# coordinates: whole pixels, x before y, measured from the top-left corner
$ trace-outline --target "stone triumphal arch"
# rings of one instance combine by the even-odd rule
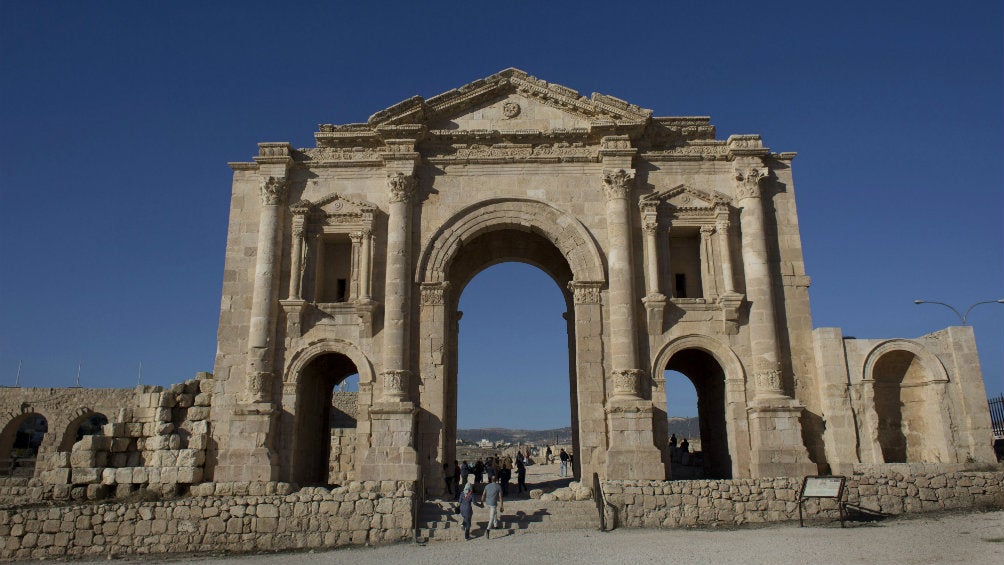
[[[573,427],[581,475],[608,478],[662,479],[673,475],[666,440],[663,370],[685,373],[698,390],[705,450],[714,477],[798,475],[856,464],[988,457],[974,440],[986,426],[963,409],[983,388],[967,329],[953,328],[899,347],[843,338],[835,328],[812,329],[791,169],[794,153],[772,152],[757,135],[734,135],[719,141],[707,117],[652,117],[652,112],[605,94],[584,95],[510,69],[431,98],[414,97],[373,115],[364,123],[320,126],[313,148],[297,149],[286,143],[261,143],[253,161],[232,163],[234,178],[213,407],[216,447],[208,472],[218,481],[267,480],[326,482],[325,470],[353,479],[416,479],[439,485],[441,465],[455,456],[458,300],[466,284],[483,269],[500,262],[519,261],[539,267],[563,289],[567,306]],[[353,407],[354,427],[335,436],[326,432],[333,387],[350,372],[361,375]],[[919,414],[939,404],[958,407],[949,430],[917,447]],[[930,376],[930,358],[943,359],[950,377]],[[912,400],[904,409],[892,406],[901,390]]]
[[[588,479],[663,479],[675,476],[668,440],[664,371],[679,371],[697,390],[705,470],[714,478],[789,476],[891,464],[953,465],[994,460],[984,389],[971,328],[953,327],[913,339],[852,339],[836,328],[812,328],[792,174],[793,153],[770,151],[758,135],[732,135],[721,141],[707,117],[665,117],[608,95],[585,96],[512,68],[430,98],[414,97],[376,113],[364,123],[319,126],[314,147],[298,149],[285,142],[261,143],[252,161],[231,163],[233,182],[215,369],[176,386],[107,391],[8,388],[0,391],[0,459],[35,457],[34,478],[51,485],[102,485],[125,494],[142,485],[243,484],[339,484],[354,481],[415,481],[441,486],[441,465],[455,458],[458,298],[475,275],[498,262],[517,261],[536,266],[552,278],[564,292],[569,349],[569,384],[577,474]],[[343,390],[346,382],[358,378],[358,391]],[[101,416],[104,437],[91,434]]]

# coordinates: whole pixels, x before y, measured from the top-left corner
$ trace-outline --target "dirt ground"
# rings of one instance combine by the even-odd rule
[[[815,523],[800,529],[797,523],[727,530],[692,529],[670,530],[641,530],[621,529],[610,532],[583,530],[544,534],[525,534],[489,539],[433,543],[425,546],[408,543],[374,547],[277,554],[127,558],[117,562],[132,563],[191,562],[222,565],[251,564],[306,565],[324,564],[381,565],[391,564],[438,565],[471,562],[480,564],[569,563],[674,563],[728,565],[741,564],[801,565],[806,564],[940,564],[945,563],[1004,564],[1004,511],[930,514],[865,523],[849,523],[842,530],[838,522]],[[91,563],[109,562],[103,559]]]

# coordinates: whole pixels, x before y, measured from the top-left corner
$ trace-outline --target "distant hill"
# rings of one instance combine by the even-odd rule
[[[466,443],[475,443],[485,438],[491,442],[502,441],[514,444],[525,443],[533,443],[538,445],[549,444],[570,444],[572,440],[571,427],[545,430],[516,430],[504,428],[493,428],[459,429],[456,437]],[[700,432],[697,417],[687,418],[670,416],[668,420],[668,434],[675,434],[680,438],[699,438]]]
[[[482,439],[486,439],[493,442],[498,441],[503,441],[515,444],[522,443],[547,444],[570,444],[572,440],[571,427],[565,427],[556,429],[542,430],[516,430],[501,428],[461,429],[457,431],[457,437],[466,443],[476,443]]]

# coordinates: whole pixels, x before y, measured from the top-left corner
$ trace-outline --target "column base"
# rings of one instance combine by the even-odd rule
[[[360,470],[359,480],[381,481],[385,480],[406,481],[417,481],[420,473],[415,446],[415,421],[418,410],[412,402],[378,402],[370,409],[371,431],[371,444]]]
[[[279,465],[277,456],[272,447],[272,419],[276,411],[271,403],[259,402],[240,405],[236,407],[228,425],[228,445],[218,453],[218,461],[215,467],[212,480],[216,482],[266,482],[278,480]]]
[[[639,399],[625,400],[610,399],[606,411],[610,434],[610,447],[607,451],[605,475],[608,480],[666,480],[666,470],[662,460],[662,452],[654,446],[653,423],[653,411],[651,402]]]
[[[751,441],[751,473],[753,478],[774,477],[785,477],[814,475],[818,472],[816,464],[809,459],[808,452],[802,440],[800,417],[804,407],[788,397],[781,398],[756,398],[747,410],[749,418]]]

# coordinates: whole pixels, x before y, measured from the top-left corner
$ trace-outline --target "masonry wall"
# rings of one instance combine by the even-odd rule
[[[734,525],[798,520],[798,497],[802,481],[800,477],[782,478],[678,481],[601,481],[606,502],[616,510],[616,526],[631,527],[668,528],[694,526]],[[886,470],[872,474],[849,476],[845,486],[844,500],[849,504],[890,515],[973,508],[1004,508],[1004,472],[934,472],[907,474],[893,470]],[[839,515],[835,499],[812,499],[805,501],[803,512],[808,519],[838,520]],[[608,528],[612,518],[607,515]]]
[[[0,508],[0,560],[150,553],[225,551],[239,552],[299,549],[383,543],[409,539],[412,534],[413,482],[354,482],[336,489],[306,488],[290,494],[291,486],[285,483],[221,484],[206,483],[192,488],[193,496],[163,501],[25,508]]]

